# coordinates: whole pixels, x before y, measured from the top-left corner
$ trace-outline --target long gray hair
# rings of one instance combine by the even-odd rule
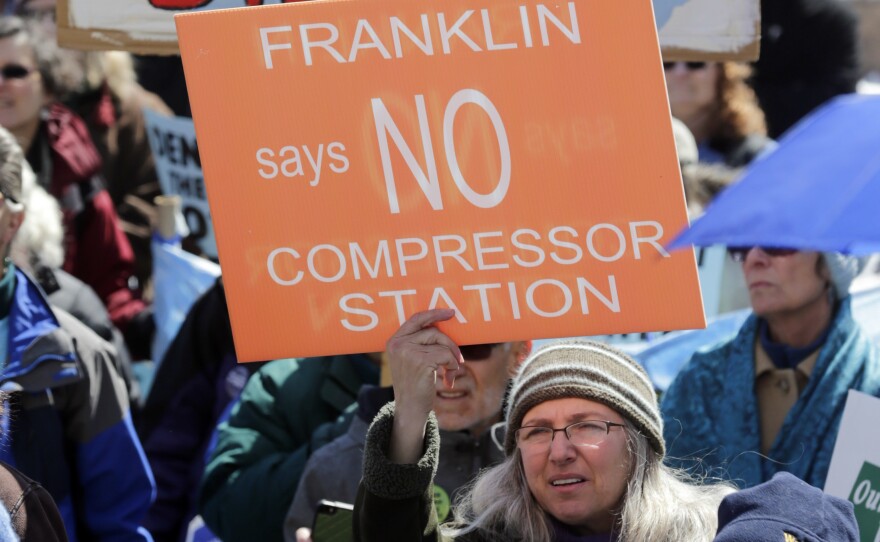
[[[713,540],[717,526],[717,510],[721,500],[735,489],[723,483],[706,484],[682,471],[663,465],[661,456],[653,450],[645,436],[641,434],[625,419],[627,442],[631,471],[615,527],[619,542],[701,542]],[[554,536],[549,517],[534,498],[528,487],[520,453],[518,449],[500,464],[483,472],[459,500],[455,508],[455,523],[442,526],[444,534],[455,536],[475,531],[491,540],[528,540],[534,542],[551,542]]]

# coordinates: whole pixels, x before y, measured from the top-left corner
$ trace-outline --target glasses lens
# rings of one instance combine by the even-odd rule
[[[574,424],[568,427],[568,431],[569,439],[574,446],[590,446],[599,444],[604,440],[608,433],[608,425],[600,421],[587,421]]]
[[[797,249],[782,247],[762,247],[757,247],[769,257],[782,257],[791,255],[797,252]],[[727,252],[734,261],[739,262],[745,261],[747,254],[754,247],[728,247]]]
[[[788,256],[793,254],[798,250],[784,247],[760,247],[763,252],[772,257],[777,257]]]
[[[8,64],[10,65],[3,66],[0,70],[0,75],[5,79],[21,79],[27,76],[30,72],[30,70],[21,65],[15,64]]]
[[[751,247],[728,247],[727,251],[731,259],[736,262],[741,262],[745,261],[746,256],[751,249]]]
[[[675,65],[682,64],[690,71],[702,70],[707,66],[707,62],[692,61],[687,62],[663,62],[664,70],[671,70],[677,66]]]
[[[541,447],[546,445],[552,440],[553,430],[548,427],[520,427],[515,434],[518,445],[522,448],[526,448]]]
[[[460,346],[459,348],[465,360],[476,361],[484,360],[490,357],[492,350],[498,343],[489,343],[487,344],[480,344]]]

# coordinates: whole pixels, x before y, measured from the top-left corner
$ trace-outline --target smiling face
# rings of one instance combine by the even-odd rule
[[[812,314],[817,306],[830,303],[827,291],[829,280],[827,268],[818,261],[821,255],[815,252],[798,252],[782,256],[772,256],[757,247],[748,251],[742,264],[744,275],[749,291],[751,305],[756,315],[766,318],[783,315]]]
[[[479,435],[500,419],[502,402],[509,380],[513,375],[518,363],[528,354],[523,343],[500,343],[492,348],[491,353],[487,359],[479,360],[468,360],[456,371],[454,388],[450,390],[443,383],[442,379],[437,380],[434,402],[434,409],[440,429],[447,431],[469,430],[472,434]]]
[[[562,432],[556,433],[548,450],[520,450],[527,483],[532,494],[543,510],[558,520],[584,533],[599,533],[610,532],[624,495],[631,470],[631,460],[623,427],[612,427],[605,440],[595,446],[573,446]],[[566,398],[543,402],[528,411],[523,419],[522,426],[543,426],[561,428],[578,421],[589,419],[624,423],[623,418],[613,410],[597,402],[578,398]]]
[[[34,52],[21,33],[0,39],[0,67],[9,66],[20,66],[30,71],[24,78],[0,79],[0,124],[11,132],[26,151],[40,121],[40,111],[48,101],[39,72],[36,68]]]

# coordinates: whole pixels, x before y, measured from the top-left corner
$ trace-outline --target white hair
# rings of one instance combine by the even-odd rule
[[[11,256],[15,264],[26,269],[31,269],[38,264],[53,269],[58,269],[63,265],[64,259],[62,213],[57,201],[38,184],[34,173],[26,161],[22,171],[22,202],[17,205],[27,210],[23,221],[12,243]]]
[[[654,451],[646,437],[625,419],[628,450],[632,467],[626,490],[615,527],[618,542],[708,542],[713,539],[717,526],[717,509],[722,499],[735,489],[725,483],[705,484],[684,472],[673,469],[663,464],[661,455]],[[532,542],[551,542],[553,538],[550,518],[533,497],[528,487],[518,448],[500,464],[483,472],[463,494],[455,508],[455,524],[441,526],[444,534],[454,536],[475,531],[492,540],[528,540]]]

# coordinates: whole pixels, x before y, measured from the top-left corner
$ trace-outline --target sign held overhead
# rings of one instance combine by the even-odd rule
[[[387,338],[414,312],[435,307],[456,308],[458,316],[444,327],[461,344],[529,338],[702,327],[704,320],[692,252],[669,254],[663,246],[687,221],[650,3],[645,0],[552,3],[530,0],[518,4],[449,0],[437,6],[405,0],[347,1],[343,0],[182,15],[176,19],[239,359],[249,361],[279,357],[381,351]]]

